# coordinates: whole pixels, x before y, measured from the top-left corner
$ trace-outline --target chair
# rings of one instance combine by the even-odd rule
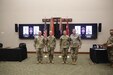
[[[27,58],[27,50],[26,43],[21,43],[18,45],[20,46],[18,47],[23,49],[22,53],[23,57],[22,55],[23,59],[26,58]]]
[[[3,44],[1,42],[0,44],[0,48],[3,48]]]

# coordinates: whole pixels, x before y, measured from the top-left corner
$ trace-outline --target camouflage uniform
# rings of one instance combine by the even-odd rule
[[[62,35],[60,38],[60,48],[62,53],[63,63],[66,63],[67,59],[67,57],[69,46],[69,36],[65,35]]]
[[[75,34],[71,34],[70,37],[70,48],[71,54],[72,62],[76,62],[78,53],[78,50],[82,43],[81,40],[80,36],[77,34],[73,35]]]
[[[111,47],[107,47],[107,48],[108,52],[108,58],[111,64],[113,64],[113,40],[113,36],[110,36],[108,39],[106,45],[107,43],[107,46],[110,44],[112,45]]]
[[[35,44],[34,45],[36,50],[37,56],[37,60],[40,64],[41,63],[43,58],[43,54],[44,42],[44,37],[42,36],[37,36],[39,37],[35,37],[34,42]]]
[[[56,38],[53,36],[48,36],[47,39],[47,48],[49,56],[50,63],[52,63],[53,59],[54,50],[56,46]]]

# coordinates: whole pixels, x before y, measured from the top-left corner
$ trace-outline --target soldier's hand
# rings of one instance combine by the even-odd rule
[[[108,47],[112,47],[112,44],[109,44]]]
[[[104,43],[101,45],[106,46],[107,46],[107,43]]]
[[[79,45],[78,48],[79,49],[82,47]]]

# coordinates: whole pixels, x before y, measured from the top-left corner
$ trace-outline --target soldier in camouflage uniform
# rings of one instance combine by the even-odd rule
[[[67,59],[68,52],[69,46],[69,37],[70,36],[66,35],[66,31],[63,31],[63,34],[60,38],[60,48],[62,53],[63,63],[66,63]]]
[[[113,68],[113,29],[110,29],[110,35],[111,35],[108,39],[106,43],[103,45],[107,47],[108,57],[108,58],[110,62],[111,67]]]
[[[70,36],[70,48],[72,61],[72,64],[76,64],[77,57],[78,53],[78,49],[81,47],[82,41],[81,43],[81,39],[79,35],[78,33],[77,35],[75,28],[74,30],[73,28],[72,33]]]
[[[35,36],[34,42],[35,50],[36,48],[37,58],[37,62],[38,60],[37,64],[40,63],[42,63],[43,58],[43,54],[44,42],[44,37],[42,35],[41,31],[39,31],[38,36]]]
[[[49,56],[49,63],[53,63],[54,54],[54,50],[56,46],[56,39],[52,33],[52,30],[51,32],[50,30],[49,35],[47,38],[47,48]]]

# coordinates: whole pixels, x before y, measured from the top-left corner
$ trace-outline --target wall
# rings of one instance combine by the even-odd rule
[[[0,0],[0,43],[1,41],[4,45],[4,47],[16,47],[21,42],[25,42],[27,45],[28,51],[35,51],[34,47],[33,46],[33,40],[20,40],[18,37],[18,33],[16,33],[14,27],[16,22],[17,24],[26,23],[42,23],[42,18],[48,17],[46,18],[48,18],[60,16],[61,17],[69,17],[73,18],[73,22],[76,23],[102,23],[102,32],[99,32],[98,35],[98,39],[96,40],[82,40],[83,44],[82,45],[82,49],[81,47],[80,52],[89,52],[89,47],[91,47],[93,43],[102,43],[106,41],[109,35],[109,29],[112,28],[113,28],[113,8],[113,0]],[[59,45],[58,47],[57,45],[56,51],[59,51]],[[58,45],[58,43],[56,44]]]

